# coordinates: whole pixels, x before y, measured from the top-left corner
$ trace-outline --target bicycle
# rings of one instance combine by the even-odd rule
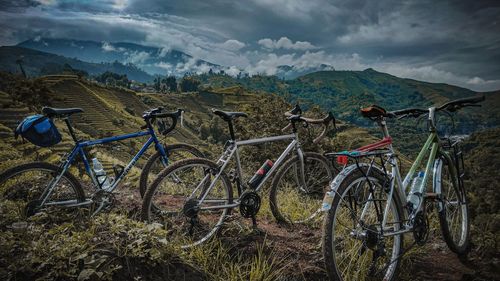
[[[142,197],[145,192],[151,172],[157,166],[167,167],[171,158],[190,156],[203,157],[202,153],[194,147],[181,143],[164,146],[159,142],[152,124],[157,124],[164,135],[174,130],[178,119],[182,113],[181,109],[175,112],[164,112],[162,107],[152,109],[143,113],[143,118],[146,124],[138,132],[92,140],[78,140],[70,121],[70,116],[84,111],[79,108],[59,108],[43,107],[42,111],[43,115],[50,119],[57,118],[64,121],[75,144],[71,151],[62,160],[59,166],[44,162],[35,162],[23,164],[6,170],[0,176],[0,197],[2,201],[8,200],[18,202],[24,210],[24,214],[28,217],[48,207],[80,207],[95,204],[96,208],[92,215],[96,214],[102,210],[111,207],[113,199],[113,191],[125,177],[136,163],[153,143],[157,151],[148,160],[141,174],[140,181],[140,192]],[[116,176],[111,184],[104,189],[104,180],[94,172],[89,163],[86,148],[101,144],[109,143],[144,136],[150,137],[125,167],[119,166],[112,166]],[[79,155],[87,174],[90,178],[93,189],[93,193],[87,198],[80,182],[69,171],[70,166],[75,162]],[[164,119],[173,120],[169,126]]]
[[[282,130],[292,129],[291,134],[245,140],[236,140],[232,121],[248,115],[241,112],[228,112],[213,110],[214,114],[222,118],[228,124],[230,136],[223,153],[216,162],[201,158],[185,159],[166,167],[148,188],[143,200],[142,217],[147,222],[160,221],[172,235],[188,239],[182,247],[186,248],[198,245],[206,241],[218,231],[233,208],[239,207],[241,215],[246,218],[252,218],[253,227],[257,225],[255,217],[260,208],[261,200],[258,192],[275,171],[279,169],[273,179],[270,195],[270,206],[273,214],[278,221],[284,223],[295,223],[307,221],[318,215],[323,192],[332,178],[332,171],[326,158],[318,153],[302,151],[296,127],[297,123],[310,124],[324,127],[323,131],[313,142],[318,143],[326,133],[329,125],[334,119],[331,113],[322,119],[313,119],[302,117],[300,107],[296,106],[292,111],[286,113],[290,124]],[[242,146],[262,144],[279,141],[289,141],[288,145],[274,162],[266,161],[256,174],[258,181],[243,181],[243,173],[239,150]],[[294,214],[279,208],[282,191],[288,195],[286,199],[293,202]],[[227,173],[225,171],[229,163],[235,157],[235,167]],[[238,196],[233,198],[233,183],[236,187]],[[295,155],[291,157],[292,151]]]
[[[331,153],[330,156],[347,157],[356,163],[344,168],[331,183],[330,190],[325,196],[323,206],[327,213],[324,218],[322,243],[326,269],[330,280],[396,280],[401,256],[415,245],[423,245],[427,240],[429,232],[428,210],[435,202],[444,239],[451,250],[459,255],[467,252],[469,244],[469,222],[466,193],[462,178],[464,174],[463,159],[458,143],[451,138],[440,138],[436,128],[436,112],[444,111],[449,114],[467,106],[474,106],[484,100],[483,96],[450,101],[438,107],[431,107],[427,109],[413,108],[389,112],[378,106],[373,106],[362,109],[362,115],[378,123],[383,133],[383,140],[370,151],[355,151],[336,153]],[[429,136],[403,180],[400,173],[398,160],[386,124],[386,119],[393,118],[419,117],[427,114]],[[412,233],[414,242],[405,250],[403,246],[405,233]],[[427,191],[427,181],[432,174],[433,192]],[[414,176],[426,157],[428,153],[425,169]],[[365,163],[360,163],[361,159],[371,159]],[[411,186],[408,196],[405,191]],[[376,164],[375,159],[381,163]]]

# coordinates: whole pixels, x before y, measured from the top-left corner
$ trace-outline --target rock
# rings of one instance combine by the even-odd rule
[[[15,222],[11,225],[12,229],[13,232],[17,233],[21,233],[25,232],[28,226],[28,223],[25,221],[21,221],[19,222]]]

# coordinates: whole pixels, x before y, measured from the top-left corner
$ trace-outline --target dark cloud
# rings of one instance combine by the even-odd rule
[[[343,69],[359,69],[371,67],[394,74],[435,82],[446,82],[481,90],[500,88],[500,2],[495,0],[464,1],[460,0],[377,0],[247,0],[243,1],[225,0],[199,1],[191,0],[105,0],[87,1],[65,0],[24,0],[20,1],[0,1],[0,23],[2,27],[0,43],[10,44],[39,35],[105,41],[127,41],[183,50],[197,57],[228,66],[234,65],[249,71],[259,71],[272,74],[279,63],[288,63],[310,66],[311,62],[322,61]]]

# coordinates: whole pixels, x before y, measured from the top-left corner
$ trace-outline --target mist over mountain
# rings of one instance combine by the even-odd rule
[[[325,64],[320,64],[319,66],[310,68],[302,68],[297,66],[291,65],[282,65],[278,66],[278,70],[276,74],[276,76],[277,76],[283,79],[294,79],[300,76],[320,71],[332,71],[336,69],[333,66]]]
[[[35,50],[21,47],[9,46],[0,47],[0,70],[15,73],[20,73],[20,68],[19,63],[21,63],[24,70],[28,77],[35,77],[43,75],[56,74],[61,72],[66,68],[71,68],[84,71],[91,75],[97,75],[108,71],[120,74],[126,74],[128,78],[134,80],[142,82],[151,82],[155,78],[132,64],[124,64],[117,61],[101,63],[90,63],[74,58],[70,58],[45,52]]]
[[[70,39],[57,39],[37,37],[20,43],[17,46],[73,58],[92,63],[112,63],[116,61],[126,64],[133,64],[151,75],[159,74],[162,75],[175,75],[180,76],[187,72],[208,72],[210,68],[217,69],[221,66],[203,60],[197,59],[188,54],[177,50],[139,45],[139,44],[119,42],[115,43],[106,42],[86,41]]]
[[[114,43],[59,38],[60,39],[37,37],[32,39],[24,41],[16,45],[17,46],[54,54],[70,58],[75,58],[82,61],[93,63],[110,63],[119,62],[125,64],[132,64],[151,75],[169,75],[182,76],[186,73],[202,73],[209,72],[210,70],[218,72],[222,70],[231,75],[235,76],[240,73],[247,73],[246,69],[228,65],[220,65],[196,58],[184,52],[178,50],[158,47],[145,46],[140,44],[119,42]],[[321,63],[316,66],[312,65],[281,65],[277,67],[276,76],[285,79],[293,79],[306,74],[318,71],[334,70],[333,66]]]

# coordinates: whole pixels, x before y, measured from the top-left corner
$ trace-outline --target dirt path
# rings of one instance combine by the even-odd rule
[[[241,254],[251,256],[257,251],[258,245],[266,243],[265,252],[270,256],[274,258],[279,268],[283,268],[284,281],[313,280],[328,280],[324,267],[321,249],[321,227],[309,227],[302,225],[296,225],[292,227],[278,225],[272,220],[267,220],[263,218],[258,218],[258,226],[261,231],[252,231],[250,219],[242,218],[236,209],[232,216],[226,221],[229,226],[222,229],[219,237],[234,255]],[[410,258],[409,265],[400,269],[400,280],[472,281],[500,280],[494,276],[485,277],[481,272],[485,265],[477,262],[462,263],[455,254],[450,251],[440,237],[435,234],[431,234],[432,240],[422,247],[417,249]],[[129,209],[131,214],[135,212],[141,207],[141,201],[136,189],[123,188],[117,194],[119,208]]]

